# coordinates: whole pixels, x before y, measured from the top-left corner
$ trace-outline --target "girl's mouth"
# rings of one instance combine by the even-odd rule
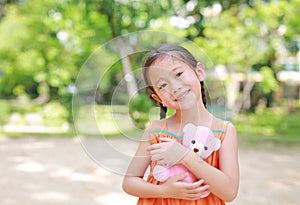
[[[175,101],[180,101],[185,98],[185,97],[190,91],[191,90],[187,90],[181,93],[177,96],[176,95]]]

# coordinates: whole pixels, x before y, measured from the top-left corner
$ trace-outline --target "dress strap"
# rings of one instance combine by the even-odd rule
[[[228,124],[231,122],[227,121],[224,121],[223,126],[223,130],[222,128],[223,132],[221,132],[220,136],[220,140],[223,141],[223,139],[224,139],[227,132]]]

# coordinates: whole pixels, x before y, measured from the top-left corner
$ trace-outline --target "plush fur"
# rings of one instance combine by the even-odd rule
[[[221,145],[221,141],[217,138],[214,135],[210,129],[206,127],[202,126],[196,126],[191,123],[189,123],[184,126],[183,131],[184,134],[183,139],[183,145],[188,148],[192,150],[199,155],[202,159],[205,159],[211,155],[215,151],[219,149]],[[187,177],[185,177],[182,181],[191,183],[197,181],[197,179],[187,168],[180,164],[171,165],[165,166],[161,165],[157,165],[154,167],[153,174],[154,178],[161,182],[166,181],[170,177],[186,173],[188,173]]]

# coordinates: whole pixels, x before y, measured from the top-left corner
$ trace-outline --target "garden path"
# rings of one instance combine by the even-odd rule
[[[78,205],[114,205],[119,204],[128,205],[135,204],[136,198],[125,194],[121,188],[122,174],[117,174],[126,170],[124,162],[127,158],[119,159],[113,154],[112,147],[128,156],[133,154],[137,144],[134,140],[116,138],[108,140],[100,139],[58,138],[12,138],[0,137],[0,171],[1,175],[0,182],[0,205],[39,205],[43,204]],[[241,149],[239,153],[241,176],[239,195],[230,205],[267,205],[296,205],[299,201],[298,196],[300,192],[300,150],[295,149],[291,150],[276,149],[272,151],[266,151],[250,149]],[[92,155],[102,155],[98,158]],[[123,168],[119,170],[120,164]]]

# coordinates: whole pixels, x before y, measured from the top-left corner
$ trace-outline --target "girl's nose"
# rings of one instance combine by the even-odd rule
[[[172,87],[172,91],[175,95],[178,91],[180,91],[182,87],[182,83],[178,80],[174,79],[174,81],[173,79],[171,83]]]

